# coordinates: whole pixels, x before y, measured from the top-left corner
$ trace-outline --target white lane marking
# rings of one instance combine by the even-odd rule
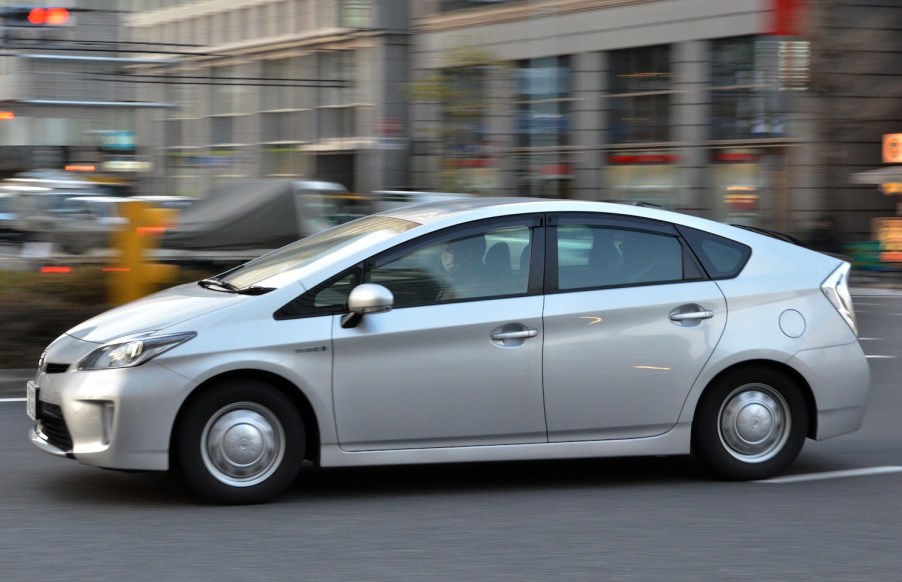
[[[852,477],[859,477],[902,472],[902,466],[882,466],[857,469],[832,471],[819,473],[805,474],[777,477],[765,480],[754,481],[757,483],[780,484],[813,481]]]
[[[867,360],[868,359],[896,359],[897,357],[898,356],[892,355],[866,355]]]
[[[859,338],[859,341],[883,341],[883,338]]]
[[[0,403],[7,402],[25,402],[27,398],[21,397],[23,398],[0,398]]]

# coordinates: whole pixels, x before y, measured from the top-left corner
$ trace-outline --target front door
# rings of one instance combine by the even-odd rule
[[[519,258],[530,253],[533,224],[487,224],[484,229],[450,232],[380,260],[367,270],[366,280],[387,286],[395,295],[395,308],[389,313],[366,315],[357,327],[343,329],[336,315],[333,330],[334,367],[333,394],[338,438],[343,449],[355,451],[546,442],[547,438],[542,387],[542,295],[530,287],[530,261]]]

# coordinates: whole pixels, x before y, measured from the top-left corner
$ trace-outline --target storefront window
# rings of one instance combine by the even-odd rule
[[[613,200],[630,203],[645,203],[672,209],[679,189],[678,177],[678,157],[666,151],[625,151],[614,153],[608,156],[607,181]]]
[[[670,46],[663,45],[629,50],[611,51],[610,56],[610,74],[609,91],[611,143],[638,143],[665,142],[670,140],[670,113],[672,89],[670,67]]]
[[[778,176],[785,161],[785,154],[775,149],[767,149],[748,148],[746,149],[712,150],[712,163],[715,189],[719,196],[720,212],[719,218],[727,223],[753,226],[757,226],[774,211],[775,200],[773,194],[779,182]]]
[[[567,55],[521,62],[518,71],[518,145],[521,151],[517,158],[520,194],[545,197],[569,197],[572,173],[569,153],[564,149],[569,143],[571,93],[569,61]]]

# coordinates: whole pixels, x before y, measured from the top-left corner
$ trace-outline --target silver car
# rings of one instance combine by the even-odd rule
[[[789,467],[808,438],[823,439],[856,430],[861,425],[869,390],[869,368],[859,344],[848,284],[849,265],[841,260],[747,230],[651,208],[578,201],[471,198],[403,208],[353,221],[298,241],[213,278],[172,288],[100,315],[68,331],[47,348],[34,381],[28,384],[28,414],[37,421],[29,436],[40,449],[90,465],[121,470],[178,471],[197,493],[221,503],[254,503],[273,498],[292,483],[304,458],[325,467],[693,453],[721,479],[766,479]]]

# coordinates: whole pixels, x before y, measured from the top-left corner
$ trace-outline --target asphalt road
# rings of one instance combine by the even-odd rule
[[[902,577],[902,424],[902,392],[900,388],[902,343],[902,295],[856,297],[863,346],[870,357],[873,379],[872,401],[862,431],[819,443],[809,442],[788,475],[803,479],[795,482],[724,483],[707,480],[698,467],[687,457],[559,462],[505,463],[329,470],[306,467],[294,487],[272,504],[248,507],[217,507],[198,502],[174,480],[160,476],[102,471],[40,453],[25,440],[28,423],[22,402],[0,403],[0,488],[6,500],[0,508],[0,580],[359,580],[363,581],[504,580],[893,580]]]

